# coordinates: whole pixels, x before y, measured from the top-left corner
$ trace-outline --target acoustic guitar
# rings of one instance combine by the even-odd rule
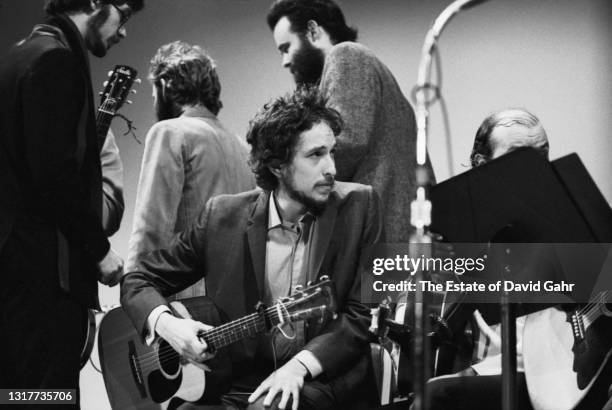
[[[302,290],[270,307],[259,307],[256,312],[228,323],[221,324],[218,312],[210,298],[203,296],[171,302],[175,316],[189,318],[211,325],[219,325],[210,330],[200,333],[200,337],[208,344],[208,350],[215,353],[215,357],[206,361],[206,367],[213,370],[206,373],[202,366],[184,359],[164,340],[149,346],[145,344],[123,310],[119,308],[110,311],[101,322],[98,342],[101,365],[107,391],[112,408],[117,409],[172,409],[185,402],[212,402],[230,389],[231,360],[224,348],[245,338],[269,331],[275,326],[284,323],[331,315],[335,317],[336,304],[334,290],[329,278],[324,276],[318,283]]]
[[[535,410],[570,410],[576,407],[590,390],[612,354],[612,312],[609,307],[612,302],[612,291],[605,291],[600,293],[585,306],[567,311],[557,307],[550,308],[527,315],[524,331],[523,348],[525,374],[530,397]]]
[[[113,118],[121,107],[128,101],[127,98],[131,90],[134,83],[141,81],[136,78],[137,74],[137,70],[125,65],[116,65],[114,69],[108,73],[109,78],[104,84],[104,89],[100,93],[101,101],[97,111],[96,120],[96,133],[101,142],[106,136]],[[86,337],[80,353],[80,369],[84,367],[90,357],[93,347],[96,333],[95,310],[89,310],[88,312]]]

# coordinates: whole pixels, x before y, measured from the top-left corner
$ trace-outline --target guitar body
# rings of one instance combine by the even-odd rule
[[[570,410],[576,407],[592,387],[612,353],[612,318],[604,316],[591,322],[585,321],[583,331],[576,327],[574,311],[566,312],[558,308],[550,308],[527,316],[524,330],[523,349],[525,373],[530,397],[535,410]]]
[[[215,357],[205,363],[214,371],[209,372],[198,366],[183,359],[164,341],[148,346],[142,342],[133,325],[121,307],[107,313],[101,322],[98,343],[100,360],[107,392],[113,409],[173,409],[185,402],[213,402],[224,392],[228,390],[231,377],[231,365],[229,357],[222,348],[218,350]],[[206,297],[199,297],[173,302],[171,305],[178,317],[190,318],[212,325],[220,324],[219,315],[212,301]]]
[[[186,402],[208,403],[213,404],[219,401],[219,397],[231,387],[232,364],[227,346],[250,337],[267,332],[274,326],[316,318],[336,318],[336,305],[334,288],[328,277],[322,276],[319,282],[305,289],[296,290],[292,296],[285,298],[268,308],[260,304],[255,312],[230,322],[222,321],[218,311],[212,300],[205,296],[180,300],[170,303],[175,316],[193,319],[215,327],[199,333],[198,337],[206,341],[209,351],[216,353],[213,358],[206,361],[205,366],[186,361],[164,340],[149,346],[144,343],[122,308],[110,310],[101,322],[98,341],[100,361],[107,391],[112,409],[174,409]]]

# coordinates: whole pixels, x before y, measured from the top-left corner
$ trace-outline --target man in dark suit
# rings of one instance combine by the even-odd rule
[[[138,330],[149,342],[155,334],[166,340],[182,355],[199,363],[210,357],[205,342],[197,337],[198,332],[209,327],[194,320],[176,318],[170,313],[164,297],[188,286],[204,276],[208,294],[213,300],[222,316],[232,321],[255,311],[256,302],[262,301],[268,305],[291,293],[292,288],[328,274],[337,288],[338,317],[334,320],[312,321],[294,326],[295,339],[289,340],[280,333],[257,339],[249,339],[231,348],[233,376],[232,390],[221,398],[223,408],[261,408],[274,402],[280,407],[328,409],[335,408],[357,395],[366,370],[367,332],[370,311],[360,302],[360,280],[357,270],[362,249],[378,241],[381,234],[381,219],[377,197],[370,186],[336,182],[334,154],[336,139],[342,125],[339,113],[325,106],[325,100],[315,91],[302,90],[268,104],[252,121],[247,139],[251,146],[251,164],[261,190],[215,197],[209,201],[192,229],[181,234],[170,248],[152,253],[139,261],[137,270],[126,275],[122,287],[122,304]],[[274,362],[282,366],[275,370]]]
[[[125,25],[131,14],[143,7],[143,0],[103,1],[73,0],[49,0],[46,5],[47,21],[36,26],[28,37],[14,46],[0,62],[0,207],[0,270],[2,285],[0,292],[0,388],[57,388],[78,389],[79,355],[84,336],[86,308],[97,306],[97,279],[103,284],[116,284],[122,271],[122,261],[111,249],[102,224],[103,199],[100,151],[104,142],[97,137],[87,50],[98,57],[104,56],[109,48],[126,36]]]

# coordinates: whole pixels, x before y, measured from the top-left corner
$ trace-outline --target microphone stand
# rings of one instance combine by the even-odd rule
[[[456,0],[444,9],[436,19],[426,35],[422,50],[418,73],[417,85],[415,89],[416,103],[415,113],[417,128],[416,155],[417,159],[416,178],[416,198],[411,204],[411,223],[415,230],[410,239],[410,256],[414,258],[430,256],[432,239],[427,229],[431,222],[431,212],[432,206],[427,197],[427,189],[431,184],[431,177],[426,167],[427,153],[427,127],[430,101],[427,94],[433,88],[428,80],[430,76],[433,56],[437,42],[443,30],[453,17],[462,10],[466,9],[481,3],[487,0]],[[429,360],[428,337],[427,303],[420,285],[424,276],[423,271],[419,269],[415,274],[415,280],[417,284],[414,303],[414,346],[413,350],[414,382],[414,410],[424,410],[428,409],[425,388],[428,377],[427,373]],[[426,252],[418,252],[426,249]]]

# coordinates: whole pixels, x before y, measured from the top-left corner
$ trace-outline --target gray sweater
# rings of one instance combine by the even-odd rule
[[[407,242],[412,231],[410,223],[410,203],[415,198],[416,134],[415,114],[412,107],[404,96],[389,69],[367,47],[351,42],[336,44],[327,55],[320,87],[329,100],[329,105],[340,112],[345,122],[345,128],[337,140],[336,168],[338,180],[372,185],[381,198],[386,242]],[[428,158],[427,164],[433,179],[433,171]]]

